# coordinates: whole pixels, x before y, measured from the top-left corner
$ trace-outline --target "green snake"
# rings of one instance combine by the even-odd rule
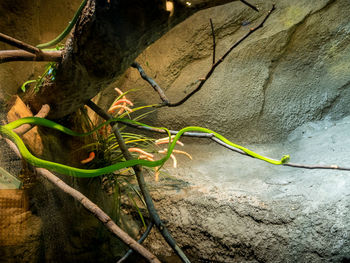
[[[31,154],[20,137],[12,130],[24,124],[30,124],[48,127],[55,129],[72,136],[86,136],[95,132],[103,126],[113,122],[121,122],[134,124],[143,126],[152,127],[145,124],[128,119],[122,118],[116,118],[106,121],[87,133],[77,133],[57,123],[43,118],[33,117],[25,117],[17,120],[5,125],[0,126],[0,134],[8,138],[15,143],[24,159],[33,166],[44,168],[54,171],[61,174],[78,177],[94,177],[105,174],[128,167],[139,165],[150,167],[162,166],[169,158],[176,144],[176,141],[180,138],[183,133],[187,132],[196,131],[213,134],[217,138],[229,145],[242,150],[249,155],[255,158],[260,159],[269,163],[277,165],[283,164],[289,161],[289,155],[285,155],[278,161],[260,155],[246,148],[231,142],[221,135],[209,129],[193,126],[186,127],[180,130],[169,144],[166,156],[161,159],[155,161],[151,161],[140,159],[134,159],[116,163],[111,165],[96,169],[85,169],[77,168],[49,161],[41,159]],[[161,127],[156,129],[162,129],[166,131],[170,138],[170,133],[168,129]]]
[[[69,24],[64,30],[61,34],[54,39],[46,43],[40,44],[36,46],[37,48],[42,49],[50,47],[55,45],[62,41],[68,34],[71,30],[77,21],[80,14],[82,10],[86,4],[87,0],[83,0],[78,9],[74,15],[73,19],[69,23]]]

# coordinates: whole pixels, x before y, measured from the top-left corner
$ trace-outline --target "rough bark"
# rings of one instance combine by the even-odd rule
[[[138,55],[148,46],[177,24],[198,10],[235,1],[233,0],[201,1],[196,1],[189,7],[185,1],[174,1],[174,11],[170,17],[170,12],[165,10],[165,0],[126,0],[118,1],[96,0],[89,0],[73,31],[72,37],[67,40],[62,60],[59,66],[55,82],[47,82],[38,93],[28,95],[24,98],[32,107],[34,111],[39,109],[44,104],[49,104],[52,109],[48,118],[60,118],[74,111],[112,82],[127,69]]]

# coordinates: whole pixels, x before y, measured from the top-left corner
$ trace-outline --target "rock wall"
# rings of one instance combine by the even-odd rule
[[[194,144],[186,145],[182,149],[189,152],[193,157],[193,161],[178,158],[178,168],[174,169],[168,166],[168,173],[172,175],[171,181],[165,176],[160,177],[160,183],[154,186],[152,194],[161,217],[167,224],[178,243],[195,262],[255,262],[306,262],[318,263],[329,262],[350,262],[350,210],[348,190],[350,186],[349,171],[331,170],[309,170],[273,165],[237,154],[205,140],[203,145]],[[277,157],[284,153],[291,154],[291,162],[312,164],[335,165],[349,167],[350,141],[348,134],[350,127],[350,116],[337,121],[319,121],[302,125],[289,136],[287,141],[279,144],[268,144],[248,145],[247,147],[266,156]],[[171,253],[158,234],[153,234],[146,241],[148,247],[158,254],[165,255]]]
[[[349,2],[344,0],[300,1],[283,1],[276,2],[276,10],[267,21],[264,27],[252,35],[230,54],[200,91],[184,104],[176,108],[163,108],[152,115],[151,121],[157,125],[163,125],[173,128],[179,128],[189,125],[199,125],[213,129],[239,141],[250,142],[275,141],[286,137],[288,133],[300,125],[308,121],[326,118],[340,118],[350,113],[348,105],[350,101],[350,50],[349,24],[348,15],[350,8]],[[217,41],[217,59],[225,52],[228,48],[262,20],[274,1],[252,1],[261,7],[260,13],[256,13],[239,2],[232,3],[200,12],[176,27],[145,51],[137,60],[149,75],[155,79],[166,92],[171,101],[176,102],[197,85],[199,78],[203,77],[211,66],[212,42],[209,18],[213,19]],[[139,75],[135,69],[129,69],[116,85],[124,90],[138,88],[137,100],[143,104],[152,104],[160,101],[153,90]]]

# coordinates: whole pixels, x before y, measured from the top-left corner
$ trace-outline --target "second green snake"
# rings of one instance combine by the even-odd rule
[[[8,124],[0,126],[0,134],[8,138],[15,143],[24,159],[33,166],[44,168],[61,174],[78,177],[94,177],[112,172],[124,168],[139,165],[150,167],[162,166],[169,158],[176,144],[176,142],[184,132],[196,131],[213,134],[217,138],[229,145],[242,150],[249,155],[255,158],[260,159],[269,163],[277,165],[283,164],[289,161],[289,155],[285,155],[278,161],[260,155],[246,148],[231,142],[221,135],[209,129],[193,126],[186,127],[180,130],[169,144],[167,154],[166,156],[159,160],[154,161],[150,161],[139,159],[130,160],[95,169],[81,169],[41,159],[31,154],[20,137],[12,130],[24,124],[32,124],[52,128],[73,136],[84,136],[89,135],[101,128],[103,126],[113,122],[119,122],[130,123],[143,126],[149,126],[145,124],[128,119],[121,118],[117,118],[106,121],[89,132],[85,133],[77,133],[57,123],[46,119],[35,117],[28,117],[19,119]],[[165,130],[168,134],[170,136],[169,130],[165,128],[156,128]]]

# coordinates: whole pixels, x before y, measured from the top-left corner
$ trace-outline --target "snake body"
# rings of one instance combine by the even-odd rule
[[[52,121],[43,118],[33,117],[27,117],[25,118],[19,119],[8,124],[0,126],[0,134],[8,138],[15,143],[24,159],[33,166],[44,168],[61,174],[78,177],[94,177],[112,172],[124,168],[139,165],[150,167],[162,166],[169,159],[177,141],[183,133],[196,131],[199,132],[210,133],[227,144],[242,150],[249,155],[255,158],[260,159],[269,163],[277,165],[283,164],[289,161],[289,155],[285,155],[279,160],[275,160],[265,157],[239,145],[232,143],[223,136],[209,129],[193,126],[186,127],[180,130],[169,144],[166,156],[161,159],[155,161],[151,161],[139,159],[129,160],[117,163],[97,169],[85,169],[77,168],[39,158],[31,154],[20,137],[12,130],[24,124],[32,124],[52,128],[72,136],[86,136],[92,134],[103,126],[113,122],[119,122],[130,123],[138,125],[152,127],[145,124],[128,119],[122,118],[117,118],[106,121],[92,130],[86,133],[78,133]],[[166,131],[170,138],[170,133],[168,129],[161,127],[156,129],[162,129]]]
[[[83,0],[78,9],[74,15],[73,19],[69,23],[69,24],[64,30],[61,34],[54,39],[46,43],[40,44],[36,46],[37,48],[42,49],[50,47],[55,45],[62,41],[68,34],[70,32],[77,21],[80,14],[82,10],[86,4],[87,0]]]

